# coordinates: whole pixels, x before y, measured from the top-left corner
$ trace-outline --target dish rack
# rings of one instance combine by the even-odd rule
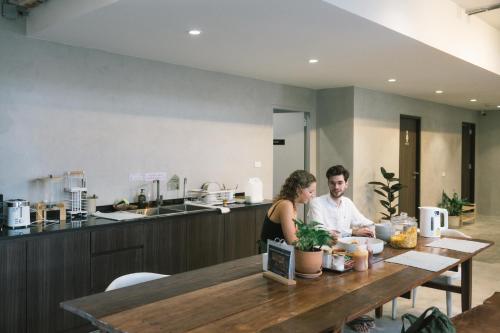
[[[194,189],[188,191],[188,196],[194,199],[194,201],[198,201],[207,204],[215,205],[222,204],[226,201],[226,203],[235,203],[235,190],[233,189],[226,190],[210,191],[203,189]]]
[[[87,216],[87,189],[86,184],[87,180],[84,171],[73,171],[65,173],[65,184],[64,188],[65,196],[66,211],[71,217],[76,216]]]

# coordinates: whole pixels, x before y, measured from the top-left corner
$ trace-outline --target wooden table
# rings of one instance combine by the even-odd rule
[[[318,278],[309,280],[297,278],[296,286],[286,286],[262,277],[260,256],[255,256],[180,274],[129,287],[60,303],[63,308],[88,320],[105,332],[139,332],[143,333],[188,331],[195,332],[323,332],[340,330],[344,323],[380,306],[392,299],[409,291],[414,287],[422,285],[453,266],[462,265],[462,285],[459,290],[462,294],[462,310],[468,310],[471,305],[472,283],[472,257],[481,251],[472,254],[423,246],[433,240],[420,238],[417,250],[457,258],[459,262],[439,272],[435,272],[379,261],[370,270],[363,272],[350,271],[342,274],[325,272]],[[406,251],[386,247],[379,259],[391,257]],[[491,246],[491,242],[483,241]]]

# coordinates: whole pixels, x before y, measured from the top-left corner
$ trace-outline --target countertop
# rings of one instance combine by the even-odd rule
[[[113,220],[92,216],[70,220],[68,216],[68,221],[62,222],[57,221],[45,223],[33,224],[29,227],[12,229],[4,226],[0,226],[0,241],[23,237],[27,237],[64,231],[77,230],[88,228],[93,228],[105,226],[116,225],[143,222],[163,218],[200,214],[207,213],[213,213],[218,211],[215,206],[214,210],[209,210],[189,212],[185,212],[178,215],[164,216],[147,216],[135,219],[120,221]],[[271,200],[266,200],[261,203],[249,204],[230,204],[227,206],[231,209],[239,209],[255,207],[272,204]]]

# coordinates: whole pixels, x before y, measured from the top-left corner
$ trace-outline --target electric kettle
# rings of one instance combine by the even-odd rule
[[[420,211],[420,235],[424,237],[434,237],[439,238],[441,235],[441,230],[448,229],[448,212],[446,209],[435,207],[419,207]]]

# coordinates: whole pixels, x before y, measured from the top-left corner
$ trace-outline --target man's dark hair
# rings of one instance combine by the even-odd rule
[[[344,180],[347,182],[349,178],[349,171],[341,165],[336,165],[331,167],[327,170],[326,175],[327,179],[334,176],[342,175],[344,176]]]

